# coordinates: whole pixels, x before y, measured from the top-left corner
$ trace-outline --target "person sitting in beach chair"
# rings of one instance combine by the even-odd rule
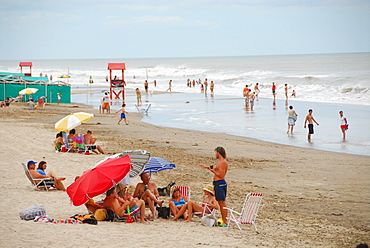
[[[142,182],[137,184],[133,197],[136,197],[145,201],[145,203],[148,203],[152,216],[150,216],[154,219],[156,219],[155,208],[155,204],[157,204],[161,207],[164,201],[162,200],[158,200],[157,197],[159,197],[159,194],[156,183],[152,182],[150,182],[150,178],[148,174],[144,172],[144,173],[140,174],[140,175]]]
[[[55,150],[58,152],[60,152],[63,145],[65,145],[65,141],[64,143],[62,132],[60,132],[56,134],[56,139],[54,141],[55,146]]]
[[[46,173],[45,171],[47,164],[44,160],[39,163],[39,167],[38,171],[35,170],[36,166],[36,162],[32,161],[28,161],[27,166],[29,171],[32,178],[36,179],[41,178],[39,179],[45,178],[49,178],[52,180],[46,180],[42,182],[44,186],[45,185],[50,186],[56,188],[56,189],[65,191],[65,189],[64,185],[62,181],[66,179],[67,178],[61,178],[56,176],[56,174],[52,172]],[[41,179],[40,181],[36,181],[37,184],[41,182]]]
[[[145,204],[143,200],[139,200],[134,204],[131,202],[127,200],[127,201],[119,197],[116,191],[116,187],[112,188],[106,192],[106,197],[103,201],[104,205],[104,207],[111,210],[115,213],[120,217],[124,217],[127,213],[129,207],[131,212],[132,212],[139,208],[141,213],[140,216],[140,222],[143,223],[147,223],[144,219],[145,215]]]
[[[185,212],[187,210],[188,212],[187,222],[192,220],[192,215],[196,212],[201,212],[207,214],[211,214],[212,210],[217,210],[219,207],[218,203],[214,195],[214,190],[212,185],[208,185],[203,189],[205,196],[202,202],[202,206],[193,201],[190,201],[183,205],[174,218],[169,220],[176,220],[180,218]]]
[[[86,134],[84,136],[85,149],[86,149],[90,150],[97,154],[102,153],[100,154],[105,154],[101,147],[99,145],[95,145],[97,138],[93,137],[92,135],[92,131],[88,130]],[[99,151],[96,151],[97,150]]]
[[[172,190],[171,198],[169,201],[169,207],[173,216],[176,216],[182,207],[184,205],[188,202],[188,198],[187,197],[182,195],[180,189],[177,187],[173,187]],[[185,211],[183,215],[184,219],[187,219],[188,215],[187,211]]]

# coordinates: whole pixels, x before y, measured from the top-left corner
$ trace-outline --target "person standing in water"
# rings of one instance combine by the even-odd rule
[[[340,126],[342,133],[342,139],[345,140],[346,138],[346,130],[348,129],[348,125],[347,118],[344,116],[343,111],[339,111]]]
[[[291,134],[293,134],[293,130],[295,125],[296,119],[298,115],[297,114],[293,108],[293,106],[289,106],[288,117],[288,129],[287,134],[289,134],[289,130]]]
[[[315,122],[319,127],[319,124],[314,118],[312,114],[313,110],[311,109],[308,110],[309,114],[306,116],[304,124],[304,128],[306,128],[306,124],[308,121],[308,130],[309,128],[308,137],[308,141],[311,141],[311,134],[314,134],[314,127],[313,122]]]

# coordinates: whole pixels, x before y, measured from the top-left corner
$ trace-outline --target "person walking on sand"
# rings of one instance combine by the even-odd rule
[[[106,93],[105,91],[104,96],[102,99],[102,111],[103,115],[105,112],[105,110],[108,114],[110,105],[110,101],[109,96],[107,91]]]
[[[339,111],[340,127],[343,135],[342,139],[345,140],[346,138],[346,130],[348,129],[348,125],[347,118],[344,116],[343,111]]]
[[[135,93],[136,91],[137,104],[138,106],[142,104],[141,96],[141,92],[138,87],[137,89],[136,87]]]
[[[215,151],[215,155],[218,160],[218,164],[215,167],[211,166],[206,166],[202,164],[199,165],[202,167],[210,171],[214,174],[213,181],[214,188],[216,199],[218,202],[220,209],[222,217],[223,222],[227,224],[227,216],[228,210],[224,208],[228,206],[226,204],[227,184],[225,178],[228,168],[228,164],[226,160],[226,152],[224,148],[222,147],[218,147],[213,151]]]
[[[309,114],[306,116],[304,124],[304,128],[306,128],[306,124],[308,121],[308,130],[309,128],[308,136],[308,141],[311,141],[311,134],[314,134],[314,127],[313,122],[315,122],[319,127],[319,124],[314,118],[312,114],[313,110],[311,109],[309,109],[308,112]]]
[[[129,124],[126,119],[126,116],[127,112],[125,110],[126,104],[123,103],[122,106],[122,108],[115,113],[117,113],[121,111],[120,118],[119,122],[118,120],[118,125],[120,125],[120,123],[122,120],[123,118],[124,120],[126,125],[127,125]]]
[[[276,86],[274,82],[272,82],[272,93],[275,100],[276,97]]]
[[[288,117],[288,129],[287,134],[289,134],[289,130],[292,135],[293,133],[294,126],[297,118],[297,116],[298,116],[296,112],[293,108],[293,106],[289,106]]]
[[[172,86],[172,80],[170,80],[168,84],[169,86],[169,88],[165,91],[168,92],[168,91],[172,92],[172,88],[171,90]]]

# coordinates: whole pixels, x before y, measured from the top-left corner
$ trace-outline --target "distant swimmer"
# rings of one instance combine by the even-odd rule
[[[254,88],[256,99],[258,102],[258,96],[260,91],[259,86],[259,85],[257,82]]]
[[[210,87],[211,96],[213,96],[214,92],[214,82],[212,81],[211,80]]]
[[[284,90],[286,99],[288,99],[288,86],[286,83],[284,86]]]
[[[311,134],[314,134],[314,127],[313,122],[315,122],[319,127],[319,123],[314,119],[313,114],[312,116],[313,111],[314,110],[310,109],[308,111],[309,114],[306,116],[304,124],[304,128],[306,128],[306,124],[308,121],[308,130],[309,128],[308,137],[308,141],[311,141]]]
[[[348,129],[348,125],[347,118],[344,116],[343,111],[339,111],[340,126],[343,136],[343,140],[347,139],[346,138],[346,130]]]
[[[248,85],[246,85],[243,90],[243,96],[246,97],[247,97],[249,90]]]
[[[296,97],[296,93],[295,90],[293,90],[291,95],[292,97]]]
[[[208,82],[207,77],[204,82],[204,93],[207,94]]]
[[[276,86],[274,82],[272,82],[272,93],[275,100],[276,97]]]
[[[250,104],[250,108],[252,112],[254,109],[255,100],[256,96],[255,98],[255,92],[254,92],[250,94],[249,98]]]
[[[170,80],[168,84],[169,86],[169,88],[165,91],[167,92],[168,91],[172,92],[172,80]]]
[[[146,94],[147,92],[148,94],[148,87],[149,85],[147,80],[145,80],[144,86]]]

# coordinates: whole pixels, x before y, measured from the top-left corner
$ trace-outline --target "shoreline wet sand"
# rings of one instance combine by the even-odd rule
[[[353,247],[362,242],[369,242],[370,225],[368,214],[370,203],[369,177],[370,173],[370,157],[322,151],[288,146],[229,135],[154,126],[140,121],[142,116],[136,113],[128,113],[129,125],[117,125],[118,114],[99,114],[97,110],[85,105],[77,104],[46,105],[45,110],[28,110],[23,103],[16,103],[7,108],[0,109],[0,132],[2,141],[0,146],[1,192],[4,199],[1,204],[4,220],[1,228],[3,239],[8,238],[3,247],[21,247],[33,245],[69,247],[76,245],[84,247],[101,246],[158,247],[176,244],[181,247],[333,247]],[[55,153],[51,144],[55,137],[54,123],[69,113],[82,111],[96,114],[93,119],[77,128],[80,133],[92,130],[102,148],[109,153],[140,149],[150,151],[151,155],[165,158],[178,166],[176,169],[163,171],[152,177],[159,187],[163,187],[175,179],[177,185],[191,186],[192,200],[200,201],[203,187],[212,181],[212,174],[199,167],[200,163],[212,165],[216,162],[213,151],[216,146],[225,146],[229,163],[229,170],[227,175],[228,187],[227,205],[239,211],[246,195],[250,192],[263,193],[262,205],[256,222],[259,232],[255,232],[253,227],[245,226],[243,232],[233,228],[203,227],[195,216],[192,223],[186,223],[182,221],[172,222],[160,219],[144,225],[136,223],[132,224],[101,222],[96,226],[23,222],[18,215],[21,210],[34,204],[44,205],[49,217],[66,219],[78,213],[87,213],[85,206],[74,207],[70,205],[68,196],[64,192],[56,191],[48,192],[30,191],[26,188],[30,185],[21,165],[29,160],[39,161],[44,160],[48,162],[48,169],[66,177],[65,186],[71,184],[76,176],[89,169],[106,156],[102,155],[85,155],[70,153]],[[40,232],[45,239],[40,239]],[[95,197],[99,200],[105,196]]]

